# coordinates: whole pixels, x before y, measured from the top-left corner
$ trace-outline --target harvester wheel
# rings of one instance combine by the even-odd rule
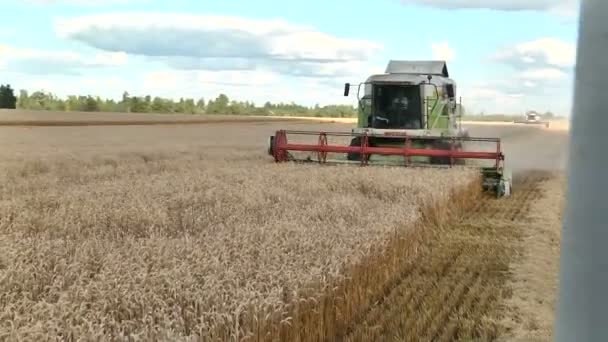
[[[268,150],[268,154],[272,156],[274,156],[274,141],[275,137],[274,136],[270,136],[269,141]]]
[[[496,192],[497,198],[508,197],[509,197],[513,194],[511,182],[503,180],[501,180],[497,186]]]
[[[350,161],[361,161],[361,154],[357,153],[348,153],[347,158]],[[361,138],[362,137],[356,137],[352,139],[350,145],[351,147],[356,146],[361,146],[362,143]],[[367,161],[369,160],[370,156],[368,156],[370,155],[366,156]]]
[[[450,158],[442,157],[431,157],[429,162],[433,165],[449,165],[450,163]],[[432,142],[430,147],[433,149],[442,150],[449,150],[450,148],[450,144],[446,142],[442,141],[436,141]]]
[[[445,150],[451,150],[451,145],[450,141],[439,140],[432,143],[431,147],[434,149]],[[434,165],[450,165],[450,157],[430,157],[430,163]],[[463,149],[463,144],[460,140],[455,143],[454,149],[459,151]],[[465,165],[466,161],[463,159],[454,159],[454,165]]]
[[[455,159],[454,162],[455,165],[461,165],[459,166],[466,165],[466,159]],[[457,150],[460,151],[462,151],[464,148],[464,143],[462,142],[458,142],[457,146]]]

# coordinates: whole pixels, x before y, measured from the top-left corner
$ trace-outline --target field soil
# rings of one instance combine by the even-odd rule
[[[95,112],[69,112],[47,111],[15,110],[0,109],[0,126],[34,127],[41,126],[108,126],[175,125],[226,123],[293,122],[342,123],[356,123],[356,119],[350,118],[299,117],[239,115],[207,115],[140,113],[117,113]]]
[[[273,122],[292,121],[304,121],[322,123],[339,123],[353,125],[357,124],[357,118],[304,117],[291,116],[287,117],[228,115],[200,115],[178,114],[143,113],[66,112],[50,111],[15,110],[0,109],[0,126],[85,126],[108,125],[144,125],[193,124],[220,123],[238,121],[243,122],[268,121]],[[471,121],[463,120],[463,124],[469,126],[508,126],[531,127],[529,125],[498,121]],[[551,127],[536,126],[544,129],[562,131],[569,131],[570,122],[566,119],[549,120]]]
[[[484,125],[468,125],[472,136],[501,137],[508,165],[514,172],[514,196],[508,199],[483,198],[480,202],[471,203],[468,210],[448,222],[438,222],[424,233],[410,258],[389,275],[377,298],[348,320],[332,339],[338,341],[358,341],[411,340],[415,341],[492,340],[550,341],[554,316],[561,221],[568,142],[567,131],[517,125]],[[87,177],[97,177],[94,184],[117,189],[116,181],[135,191],[170,195],[174,191],[193,194],[185,177],[179,178],[180,188],[152,190],[153,185],[168,171],[179,173],[180,168],[203,168],[219,163],[229,175],[232,167],[247,170],[258,177],[263,177],[264,164],[273,162],[266,152],[268,137],[278,129],[348,131],[352,125],[336,122],[318,123],[304,120],[273,122],[265,120],[232,122],[233,117],[210,125],[206,124],[135,126],[113,125],[122,114],[95,114],[89,127],[57,127],[61,123],[80,122],[80,117],[53,118],[47,127],[11,124],[18,119],[0,113],[0,122],[9,122],[8,127],[0,127],[0,170],[11,170],[13,179],[32,179],[20,186],[24,197],[28,191],[43,193],[50,188],[48,204],[63,196],[57,185],[72,178],[70,190],[87,183]],[[100,193],[105,204],[117,210],[119,200],[134,199],[126,203],[141,205],[131,192]],[[30,257],[43,258],[67,252],[49,245],[34,248]],[[14,280],[8,279],[6,258],[0,258],[0,286]],[[25,239],[10,247],[14,252],[37,244],[34,240]],[[294,177],[285,180],[284,187],[308,191]],[[88,264],[82,267],[95,269],[99,254],[82,256]],[[0,203],[6,218],[14,201],[10,198],[1,198]],[[136,239],[119,248],[113,257],[128,256],[129,244],[136,246]],[[73,206],[83,201],[93,204],[95,200],[78,191],[80,198],[71,198]],[[175,257],[170,245],[158,242],[156,247]],[[187,277],[187,270],[180,269],[166,275]],[[0,239],[6,245],[9,232],[0,230]],[[139,245],[143,252],[154,254],[154,248]],[[39,304],[41,318],[49,313],[43,304]],[[20,317],[8,316],[0,310],[0,318],[16,320]],[[35,180],[46,175],[56,175],[57,179]],[[29,121],[44,121],[35,112]],[[304,177],[305,173],[290,168],[284,169]],[[91,166],[100,167],[105,171],[91,173]],[[216,174],[218,187],[226,176]],[[336,210],[346,210],[343,203],[336,202]],[[248,179],[238,176],[237,181],[247,184]],[[172,163],[175,159],[191,161],[187,163]],[[23,259],[25,269],[35,270]],[[129,185],[128,177],[139,177]],[[192,243],[185,240],[188,247],[194,252]],[[99,221],[101,212],[93,210]],[[291,202],[295,211],[299,202]],[[83,216],[84,223],[93,218]],[[96,189],[87,190],[94,196]]]

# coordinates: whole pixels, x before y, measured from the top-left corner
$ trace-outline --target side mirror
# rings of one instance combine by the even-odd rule
[[[446,90],[448,97],[448,98],[452,99],[455,98],[455,92],[453,84],[447,84],[446,86]]]
[[[345,83],[344,92],[344,96],[347,97],[349,96],[350,88],[350,83]]]

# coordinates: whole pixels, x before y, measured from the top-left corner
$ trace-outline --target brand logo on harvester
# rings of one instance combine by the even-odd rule
[[[388,132],[384,132],[384,136],[406,136],[408,135],[407,132],[394,131],[390,131]]]

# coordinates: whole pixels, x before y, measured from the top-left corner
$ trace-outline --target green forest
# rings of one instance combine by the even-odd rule
[[[262,106],[257,106],[252,102],[231,100],[226,94],[220,94],[217,98],[206,100],[202,98],[197,99],[183,98],[177,100],[159,97],[145,96],[134,96],[125,91],[120,100],[104,99],[97,96],[79,96],[73,95],[66,98],[61,98],[49,92],[37,91],[30,94],[25,90],[20,90],[17,96],[11,85],[0,85],[0,108],[32,110],[95,112],[106,112],[184,114],[202,115],[207,114],[267,116],[335,117],[357,117],[356,107],[345,105],[333,105],[309,107],[293,103],[273,103],[267,102]],[[515,115],[497,114],[486,115],[465,113],[464,117],[468,120],[481,121],[513,121]],[[541,113],[542,119],[551,119],[555,117],[552,112]]]
[[[30,94],[25,90],[20,90],[17,96],[9,85],[2,85],[0,92],[0,108],[15,108],[27,110],[67,111],[98,112],[157,113],[247,115],[262,116],[296,116],[319,117],[357,117],[356,108],[348,105],[334,105],[309,107],[292,103],[273,103],[267,102],[262,106],[257,106],[252,102],[233,101],[226,94],[220,94],[217,98],[206,100],[202,98],[198,99],[184,98],[178,100],[149,96],[134,96],[125,91],[120,100],[104,99],[97,96],[79,96],[73,95],[66,98],[61,98],[49,92],[37,91]]]

